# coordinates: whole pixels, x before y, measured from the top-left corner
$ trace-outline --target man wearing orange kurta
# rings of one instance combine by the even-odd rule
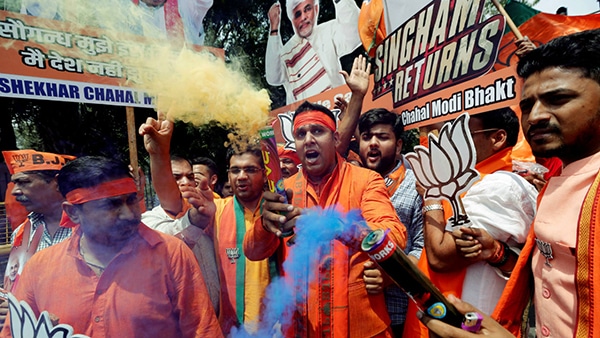
[[[233,153],[229,158],[228,178],[234,192],[234,196],[214,201],[216,205],[216,211],[213,222],[206,227],[205,231],[214,241],[218,265],[221,278],[221,313],[219,319],[225,333],[229,333],[232,328],[241,326],[250,333],[255,333],[258,327],[259,316],[263,307],[261,302],[265,296],[265,290],[275,272],[270,269],[269,260],[252,261],[247,258],[242,247],[244,237],[248,229],[261,225],[261,206],[263,189],[266,179],[261,151],[256,147],[249,147],[242,151]]]
[[[151,228],[179,237],[191,246],[196,254],[201,266],[210,267],[207,287],[218,287],[218,305],[216,309],[223,332],[227,335],[233,327],[243,326],[251,334],[256,330],[265,289],[275,271],[270,268],[269,261],[265,259],[257,262],[247,260],[242,249],[242,243],[246,230],[261,222],[260,209],[263,187],[266,179],[260,148],[253,147],[230,153],[228,160],[228,178],[234,192],[234,198],[215,199],[208,181],[210,175],[200,175],[196,177],[199,187],[190,187],[169,177],[170,167],[173,166],[173,177],[181,176],[182,182],[195,182],[186,178],[183,173],[192,173],[192,165],[175,167],[173,162],[169,163],[169,147],[173,126],[173,122],[148,118],[145,124],[140,127],[140,133],[144,135],[145,145],[150,155],[153,181],[162,184],[155,187],[162,204],[168,201],[176,208],[171,208],[168,216],[164,210],[161,215],[145,213],[141,218]],[[204,243],[207,236],[210,243]],[[176,219],[170,217],[177,215]]]
[[[210,302],[200,269],[190,249],[180,240],[150,229],[140,222],[141,215],[137,195],[138,190],[126,164],[103,157],[89,157],[76,159],[63,167],[57,178],[59,190],[66,200],[61,206],[70,219],[64,221],[65,226],[75,226],[71,238],[35,254],[25,267],[14,297],[28,303],[36,319],[44,310],[56,317],[59,323],[72,326],[73,332],[91,337],[223,337]],[[26,327],[29,323],[13,308],[11,312],[12,320],[7,320],[2,336],[10,336],[12,326],[15,336],[22,336],[21,325],[15,325],[19,322]]]
[[[291,204],[284,204],[275,193],[264,192],[265,203],[263,207],[263,226],[256,226],[247,232],[244,243],[244,251],[248,258],[256,260],[271,256],[278,249],[285,249],[285,245],[280,245],[280,237],[293,227],[304,208],[337,206],[345,211],[359,208],[370,229],[391,229],[390,237],[403,248],[406,242],[406,230],[396,215],[381,176],[375,172],[348,164],[335,151],[340,138],[335,128],[335,119],[329,110],[321,106],[305,102],[297,110],[294,117],[294,134],[297,151],[302,163],[302,170],[285,181]],[[368,257],[365,253],[353,250],[335,239],[329,244],[330,253],[320,256],[318,281],[311,283],[306,303],[299,305],[296,315],[296,323],[304,323],[294,327],[296,335],[309,337],[322,336],[347,337],[391,337],[390,322],[382,293],[372,294],[367,292],[363,275]],[[275,212],[284,211],[283,215]]]

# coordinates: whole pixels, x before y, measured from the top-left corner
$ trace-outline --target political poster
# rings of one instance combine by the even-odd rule
[[[336,0],[312,1],[290,0],[281,5],[278,1],[272,5],[268,13],[270,30],[265,53],[265,75],[267,83],[272,86],[283,86],[286,92],[286,103],[291,104],[330,90],[345,84],[344,79],[340,73],[341,69],[340,57],[351,53],[361,45],[357,27],[358,23],[359,8],[354,0]],[[335,18],[324,22],[319,22],[319,11],[322,6],[334,6]],[[283,37],[280,30],[281,20],[287,20],[291,22],[294,33],[291,37],[287,36]]]
[[[435,0],[428,3],[413,5],[413,14],[405,22],[390,24],[394,29],[373,49],[374,65],[373,80],[363,104],[363,111],[378,107],[385,108],[400,114],[407,129],[452,119],[466,111],[472,114],[518,103],[519,80],[512,67],[501,73],[489,73],[496,61],[506,21],[499,15],[483,18],[484,1],[456,0],[458,1]],[[291,122],[287,124],[299,102],[272,111],[270,115],[276,119],[274,126],[279,142],[290,144]],[[351,93],[347,86],[341,86],[306,99],[332,109],[337,96],[349,100]],[[386,1],[383,8],[393,8],[393,1]]]
[[[164,48],[171,48],[171,58],[176,59],[178,51],[184,46],[196,50],[207,50],[221,59],[225,56],[223,50],[195,45],[203,42],[202,19],[213,1],[195,0],[163,3],[162,7],[152,9],[153,16],[144,16],[144,10],[149,6],[147,1],[120,2],[114,1],[115,7],[85,7],[86,0],[71,0],[42,2],[29,0],[10,11],[0,10],[0,52],[2,59],[0,66],[0,96],[23,98],[140,107],[154,107],[153,97],[145,90],[145,83],[152,81],[158,55],[164,60]],[[195,16],[201,15],[199,26],[196,17],[182,16],[177,8],[171,8],[173,3],[186,8],[195,8]],[[195,26],[189,23],[195,18]]]

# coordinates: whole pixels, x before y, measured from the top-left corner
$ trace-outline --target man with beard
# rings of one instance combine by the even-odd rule
[[[600,235],[600,192],[598,188],[600,180],[600,73],[600,29],[595,29],[557,38],[525,55],[519,62],[517,72],[524,80],[520,105],[522,112],[522,125],[525,136],[532,149],[534,155],[544,157],[556,156],[565,164],[561,174],[550,179],[542,192],[535,222],[494,317],[514,334],[518,333],[523,312],[532,295],[536,318],[536,332],[538,336],[574,337],[595,336],[600,328],[600,318],[591,310],[600,307],[600,297],[597,292],[592,292],[599,283],[600,260],[598,251]]]
[[[228,156],[228,178],[234,194],[233,198],[214,199],[214,195],[208,186],[208,180],[203,176],[199,187],[181,187],[179,192],[172,177],[169,177],[169,147],[173,129],[173,122],[166,120],[149,118],[140,128],[140,134],[144,135],[145,146],[149,153],[151,161],[152,177],[166,177],[160,190],[175,195],[172,200],[182,205],[177,218],[163,221],[152,225],[165,233],[177,235],[185,241],[208,237],[213,240],[217,267],[220,280],[219,319],[223,332],[227,335],[233,327],[242,327],[252,333],[257,327],[265,289],[272,278],[268,260],[256,262],[247,260],[242,249],[242,242],[247,229],[261,223],[261,208],[263,188],[266,181],[266,177],[260,148],[252,146],[238,150],[230,149]],[[207,251],[196,255],[210,255]],[[144,215],[144,222],[148,218]]]
[[[249,229],[244,240],[244,251],[249,259],[258,260],[268,258],[280,249],[278,258],[288,259],[286,246],[280,238],[292,229],[305,209],[316,207],[326,208],[335,206],[337,210],[346,212],[358,208],[369,229],[390,229],[389,237],[403,249],[406,242],[406,231],[395,213],[381,176],[375,172],[349,164],[335,150],[340,140],[335,125],[335,117],[331,111],[320,105],[304,102],[294,113],[293,130],[297,152],[303,168],[295,175],[285,180],[289,204],[284,202],[283,197],[271,192],[264,192],[263,222]],[[295,325],[282,329],[295,331],[296,336],[311,336],[331,335],[343,337],[391,337],[389,326],[390,322],[382,292],[370,288],[365,271],[372,268],[367,254],[338,240],[332,240],[319,255],[319,266],[314,270],[318,280],[302,286],[308,289],[306,300],[299,296],[295,314]],[[290,236],[284,240],[289,244]]]
[[[425,246],[424,253],[419,261],[418,266],[444,294],[451,294],[464,299],[473,304],[484,313],[489,315],[493,312],[502,293],[525,240],[535,213],[537,190],[522,177],[512,172],[512,150],[518,139],[519,121],[514,111],[507,107],[473,115],[469,118],[469,128],[476,152],[476,169],[482,178],[471,187],[461,199],[464,210],[470,222],[467,226],[455,225],[448,221],[451,215],[439,199],[430,198],[424,201],[423,213]],[[409,304],[404,334],[408,337],[428,337],[428,331],[416,320],[417,307],[413,304]]]
[[[398,115],[382,108],[376,108],[366,112],[359,117],[358,126],[360,135],[359,140],[359,155],[364,166],[379,173],[383,177],[392,203],[400,219],[407,229],[407,245],[404,251],[413,262],[417,263],[424,245],[423,230],[423,218],[421,210],[423,203],[421,196],[417,193],[415,175],[405,162],[401,153],[403,142],[402,138],[403,130],[402,122]],[[406,311],[408,304],[408,297],[401,289],[393,285],[385,288],[386,302],[392,322],[392,329],[396,337],[401,337],[406,316]]]
[[[344,79],[340,73],[342,69],[339,58],[352,52],[360,45],[360,40],[357,26],[359,9],[353,0],[333,0],[336,13],[335,19],[317,25],[319,10],[319,0],[291,0],[286,2],[286,12],[295,33],[284,45],[279,34],[281,11],[279,2],[274,3],[269,10],[270,34],[268,39],[265,60],[266,79],[269,84],[275,86],[283,85],[286,92],[286,100],[287,104],[302,100],[330,89],[344,84]]]
[[[80,158],[69,163],[62,168],[57,178],[59,190],[66,200],[62,206],[69,219],[68,226],[76,226],[70,239],[37,253],[25,267],[15,294],[16,298],[29,304],[36,317],[44,310],[57,317],[60,323],[71,325],[75,333],[98,336],[222,337],[200,270],[191,251],[179,240],[152,230],[140,222],[140,210],[136,185],[126,164],[106,158],[89,156]],[[8,336],[10,328],[7,324],[3,332]]]

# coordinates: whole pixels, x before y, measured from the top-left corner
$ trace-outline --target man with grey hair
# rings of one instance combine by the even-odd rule
[[[353,51],[361,44],[357,25],[358,21],[359,9],[353,0],[333,0],[336,14],[335,19],[317,25],[319,9],[319,0],[291,0],[286,2],[286,10],[288,17],[292,24],[295,33],[284,45],[279,34],[279,28],[281,20],[281,11],[279,1],[272,5],[268,13],[270,24],[270,32],[268,40],[265,61],[266,79],[269,84],[275,86],[283,85],[286,91],[286,98],[287,104],[302,100],[330,89],[345,84],[344,79],[339,73],[342,69],[339,58]]]

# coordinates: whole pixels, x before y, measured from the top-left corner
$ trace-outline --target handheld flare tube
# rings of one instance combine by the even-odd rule
[[[259,130],[261,150],[267,178],[267,184],[269,191],[274,192],[284,197],[287,204],[287,197],[284,186],[277,149],[274,130],[270,125]],[[289,231],[282,233],[282,237],[289,237],[294,235],[293,228]]]
[[[388,234],[389,230],[385,231],[379,229],[370,232],[363,240],[361,246],[362,251],[366,252],[372,260],[376,262],[399,287],[404,290],[420,309],[430,316],[454,326],[460,328],[464,318],[433,284],[408,258],[404,252],[389,238]]]

